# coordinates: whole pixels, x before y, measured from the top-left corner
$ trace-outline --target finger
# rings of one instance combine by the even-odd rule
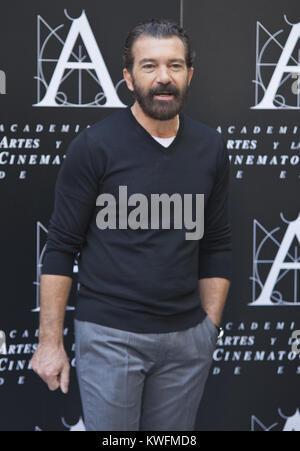
[[[60,385],[58,380],[57,376],[52,376],[47,378],[46,382],[48,386],[49,390],[53,391],[57,389],[59,386]]]
[[[59,383],[58,382],[54,384],[49,385],[51,384],[48,384],[48,386],[49,390],[53,391],[57,389],[59,387]]]
[[[68,391],[69,381],[69,377],[70,369],[68,364],[64,365],[64,366],[60,375],[60,385],[62,392],[66,394]]]

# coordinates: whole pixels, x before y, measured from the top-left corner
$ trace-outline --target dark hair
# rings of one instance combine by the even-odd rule
[[[123,63],[127,70],[132,73],[134,58],[132,53],[132,49],[135,41],[142,35],[158,38],[166,38],[174,36],[178,36],[183,42],[185,50],[185,59],[187,67],[190,68],[193,64],[195,53],[191,48],[191,41],[186,31],[178,24],[168,19],[160,18],[153,18],[139,23],[131,30],[127,36],[123,52]]]

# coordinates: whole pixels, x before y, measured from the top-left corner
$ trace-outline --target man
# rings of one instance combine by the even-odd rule
[[[50,221],[48,238],[41,279],[41,303],[39,344],[31,362],[32,367],[53,391],[59,387],[66,394],[69,382],[69,363],[63,344],[62,333],[65,309],[72,282],[74,257],[78,254],[79,268],[79,287],[74,319],[76,368],[83,408],[86,430],[192,430],[212,360],[231,277],[231,232],[228,220],[228,192],[229,162],[224,140],[218,132],[184,114],[182,110],[194,70],[189,38],[185,31],[176,24],[164,19],[153,19],[137,25],[128,35],[124,51],[124,78],[135,99],[133,106],[117,111],[83,131],[72,141],[57,178],[54,210]],[[187,238],[192,220],[188,195],[193,197],[200,206],[204,198],[204,218],[197,217],[197,223],[204,221],[204,234]],[[162,215],[155,207],[157,195],[165,195]],[[167,199],[174,201],[174,214],[170,220],[170,204]],[[184,225],[179,224],[183,207]],[[149,204],[153,215],[150,225]]]

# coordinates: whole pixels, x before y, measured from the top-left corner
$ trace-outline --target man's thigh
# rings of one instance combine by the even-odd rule
[[[141,401],[145,375],[148,369],[153,363],[152,355],[155,350],[155,344],[151,336],[129,332],[74,319],[76,370],[80,393],[86,430],[102,431],[121,430],[138,430],[139,426],[141,407]]]
[[[194,430],[197,413],[212,362],[213,352],[216,347],[217,329],[207,316],[202,322],[192,328],[170,334],[166,342],[165,357],[157,367],[154,372],[148,375],[145,381],[142,402],[140,430],[156,431],[163,430]]]

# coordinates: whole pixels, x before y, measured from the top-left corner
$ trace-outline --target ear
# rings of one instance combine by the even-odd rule
[[[125,80],[127,86],[130,91],[133,91],[134,89],[132,81],[132,78],[130,73],[125,67],[123,70],[123,76]]]
[[[188,76],[188,84],[190,84],[192,76],[193,76],[194,71],[194,67],[190,67],[189,69]]]

